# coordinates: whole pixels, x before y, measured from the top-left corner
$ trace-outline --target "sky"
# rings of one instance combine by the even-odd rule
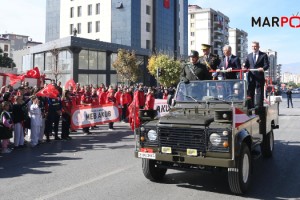
[[[278,52],[278,63],[287,66],[291,66],[298,65],[300,70],[300,28],[291,28],[288,24],[284,27],[251,27],[251,17],[257,18],[260,17],[263,19],[266,17],[271,20],[273,16],[279,18],[283,16],[290,17],[294,15],[300,14],[300,0],[242,0],[232,0],[228,1],[220,0],[189,0],[189,4],[193,4],[198,5],[203,8],[211,8],[221,12],[230,18],[229,27],[241,29],[248,33],[248,46],[251,47],[251,41],[259,41],[260,43],[261,50],[271,49]],[[29,36],[34,41],[41,42],[45,42],[46,0],[0,0],[0,27],[0,33],[12,33]],[[294,24],[300,23],[300,20],[293,20]]]

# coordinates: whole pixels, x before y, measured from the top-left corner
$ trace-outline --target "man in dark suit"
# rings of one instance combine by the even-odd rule
[[[218,68],[216,71],[220,73],[218,73],[217,74],[218,78],[221,77],[223,78],[221,79],[237,79],[239,75],[239,73],[235,72],[230,72],[233,70],[241,69],[241,63],[239,58],[231,53],[231,46],[227,45],[226,44],[223,48],[224,57],[223,60],[218,67]],[[225,73],[221,73],[218,71],[222,70],[223,69],[228,71]]]
[[[196,80],[211,80],[210,75],[205,65],[199,62],[199,53],[196,51],[191,51],[191,54],[189,55],[190,59],[190,63],[187,63],[183,65],[182,70],[180,76],[180,80],[186,83],[189,83],[189,81]]]
[[[212,70],[216,70],[219,65],[221,61],[219,58],[219,56],[210,52],[211,45],[206,44],[202,44],[201,47],[202,52],[203,50],[203,57],[202,55],[199,59],[201,63],[205,65],[208,71]],[[212,73],[209,73],[210,77],[210,80],[214,78],[212,75]]]
[[[248,96],[250,96],[251,100],[251,102],[250,107],[254,107],[254,102],[255,88],[257,92],[255,104],[256,106],[261,107],[263,106],[264,94],[264,86],[265,82],[264,71],[268,70],[269,66],[269,60],[267,54],[260,51],[259,52],[260,45],[259,47],[259,42],[253,41],[252,44],[252,50],[253,52],[249,54],[248,55],[245,62],[245,66],[243,66],[247,69],[258,69],[258,71],[251,72],[250,70],[248,73],[248,78],[247,76],[248,84]]]

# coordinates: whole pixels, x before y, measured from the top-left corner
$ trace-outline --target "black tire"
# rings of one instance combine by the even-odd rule
[[[250,183],[251,179],[252,167],[251,161],[252,161],[250,152],[248,147],[244,142],[242,145],[240,156],[237,161],[237,167],[235,168],[228,168],[228,180],[231,192],[235,194],[243,194],[248,190]]]
[[[157,182],[161,181],[164,177],[166,173],[167,169],[163,168],[159,168],[157,165],[155,160],[146,159],[142,159],[142,169],[145,177],[150,180],[153,181]]]
[[[268,134],[264,135],[263,136],[263,141],[261,145],[262,153],[263,157],[267,158],[272,157],[273,152],[274,148],[274,137],[273,130],[271,130]]]

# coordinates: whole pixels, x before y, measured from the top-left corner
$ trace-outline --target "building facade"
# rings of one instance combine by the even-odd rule
[[[229,44],[232,48],[232,54],[238,56],[240,59],[242,64],[243,63],[244,63],[248,54],[248,33],[242,30],[240,30],[236,28],[229,28]]]
[[[227,44],[229,44],[229,23],[230,21],[228,17],[222,13],[209,8],[204,9],[196,5],[189,5],[188,10],[188,32],[189,36],[188,43],[188,51],[195,50],[200,51],[201,44],[208,44],[212,46],[211,50],[213,54],[218,54],[219,56],[223,55],[222,51],[222,47]]]
[[[2,50],[4,55],[5,52],[5,54],[10,55],[11,50],[10,45],[10,41],[9,39],[0,37],[0,47]]]
[[[278,70],[277,68],[280,67],[277,63],[277,52],[270,49],[269,49],[265,51],[264,51],[268,56],[270,65],[268,70],[265,72],[265,76],[270,78],[273,82],[276,81],[277,81],[278,73],[277,74]]]
[[[106,85],[115,85],[120,83],[120,78],[113,67],[112,64],[117,57],[118,49],[126,49],[130,51],[135,50],[137,58],[140,64],[140,70],[142,74],[139,81],[149,85],[154,85],[154,80],[147,71],[146,67],[148,63],[148,59],[150,54],[150,50],[139,48],[140,49],[127,46],[88,39],[70,36],[30,48],[30,52],[31,56],[23,56],[23,62],[28,63],[38,67],[41,73],[45,74],[47,78],[62,82],[62,84],[71,79],[84,85],[87,84],[99,85],[103,83]]]
[[[185,56],[188,54],[187,49],[188,36],[187,35],[187,13],[188,3],[184,0],[171,0],[168,7],[164,6],[164,2],[160,0],[146,0],[142,1],[134,0],[93,0],[87,1],[83,0],[71,1],[47,0],[47,23],[46,38],[46,42],[56,39],[66,37],[71,35],[83,38],[129,46],[136,48],[140,48],[149,49],[155,52],[168,54],[177,57]]]

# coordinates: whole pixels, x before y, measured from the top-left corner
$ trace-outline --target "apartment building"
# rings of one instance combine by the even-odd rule
[[[68,1],[52,0],[47,0],[47,17],[46,42],[57,39],[66,37],[71,35],[83,38],[100,41],[130,46],[132,47],[149,49],[157,53],[163,53],[178,57],[188,55],[187,46],[188,39],[187,32],[187,10],[188,6],[187,1],[181,0],[170,0],[168,5],[165,5],[163,0],[145,0],[141,1],[125,0],[121,1],[117,0],[72,0]]]
[[[235,28],[229,28],[229,44],[232,48],[232,54],[238,56],[240,59],[242,64],[243,63],[244,63],[248,54],[248,33],[242,30]]]
[[[188,32],[189,36],[188,43],[188,51],[195,50],[200,51],[201,44],[207,44],[212,45],[211,52],[220,56],[224,55],[222,54],[222,47],[227,44],[229,44],[229,23],[230,21],[228,17],[222,13],[214,10],[210,8],[202,8],[197,5],[189,5],[188,10]]]

